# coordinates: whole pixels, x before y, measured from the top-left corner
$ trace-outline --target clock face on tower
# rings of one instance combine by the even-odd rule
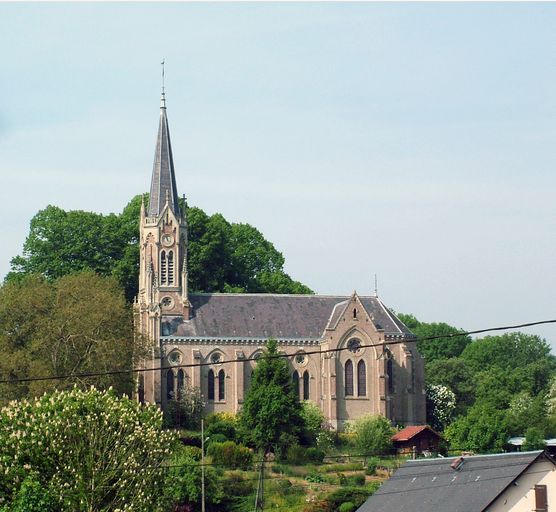
[[[161,241],[164,246],[170,246],[174,243],[174,239],[172,235],[168,234],[163,234],[161,238]]]

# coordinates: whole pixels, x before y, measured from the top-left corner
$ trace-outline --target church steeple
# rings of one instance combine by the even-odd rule
[[[166,109],[166,103],[165,94],[163,89],[161,100],[159,126],[152,174],[148,217],[154,217],[159,216],[165,206],[167,196],[170,209],[179,217],[180,213],[173,161],[169,130]]]

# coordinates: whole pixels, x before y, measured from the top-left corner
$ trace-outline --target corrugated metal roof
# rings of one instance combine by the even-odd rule
[[[399,468],[395,475],[384,483],[379,490],[360,507],[357,512],[482,512],[509,485],[539,457],[545,457],[541,451],[463,457],[463,462],[457,471],[450,467],[456,458],[428,459],[407,462]]]

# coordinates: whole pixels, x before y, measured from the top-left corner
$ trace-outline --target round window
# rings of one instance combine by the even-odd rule
[[[217,364],[221,362],[222,358],[220,353],[213,353],[210,359],[212,364]]]
[[[347,346],[348,350],[353,353],[358,353],[361,349],[361,344],[360,340],[356,338],[353,338],[348,341]]]
[[[173,299],[169,296],[166,296],[161,299],[161,305],[163,309],[169,309],[173,308],[174,304],[174,303]]]
[[[175,365],[180,363],[181,361],[181,354],[177,351],[173,351],[168,355],[168,359],[170,363]]]

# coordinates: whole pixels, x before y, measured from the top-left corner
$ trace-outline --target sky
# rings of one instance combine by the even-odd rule
[[[106,213],[120,212],[132,197],[149,189],[158,120],[162,58],[166,63],[166,94],[178,189],[192,205],[223,214],[229,221],[252,223],[286,256],[286,272],[321,294],[373,294],[376,273],[380,298],[397,312],[411,313],[425,322],[444,322],[468,330],[556,318],[556,172],[556,3],[220,3],[0,3],[0,214],[3,221],[0,277],[9,272],[11,258],[20,253],[33,215],[48,205]],[[542,335],[556,348],[556,324],[523,330]]]

